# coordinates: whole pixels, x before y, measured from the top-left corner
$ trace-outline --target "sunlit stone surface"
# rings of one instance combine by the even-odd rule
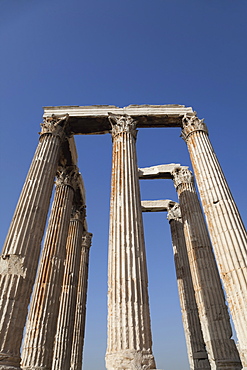
[[[37,271],[41,241],[43,237],[55,176],[62,167],[69,171],[77,165],[77,157],[73,135],[102,134],[111,132],[113,141],[113,154],[109,257],[108,344],[106,360],[108,370],[155,369],[152,345],[148,297],[146,262],[138,178],[161,178],[174,180],[179,196],[188,258],[203,336],[212,369],[239,370],[240,365],[236,348],[231,338],[231,330],[212,250],[200,206],[189,174],[184,173],[181,181],[181,166],[177,164],[155,166],[137,171],[136,155],[136,128],[161,127],[182,127],[182,135],[187,144],[208,225],[214,252],[237,333],[243,369],[247,370],[247,238],[244,226],[208,137],[207,129],[203,120],[198,119],[192,108],[181,105],[132,105],[123,108],[97,105],[88,107],[77,106],[45,107],[40,140],[15,211],[0,259],[0,370],[20,370],[20,350],[29,304],[30,309],[22,361],[23,369],[56,370],[70,366],[71,370],[81,370],[84,334],[89,250],[90,242],[81,243],[80,268],[78,273],[79,259],[69,267],[69,254],[75,259],[76,252],[69,247],[70,237],[74,232],[68,232],[72,207],[78,200],[76,187],[72,178],[67,174],[57,187],[37,277]],[[202,347],[197,350],[205,357],[200,357],[187,334],[187,342],[189,357],[193,356],[194,361],[189,361],[193,370],[204,362],[205,370],[209,367]],[[173,242],[176,248],[183,239],[180,218],[170,220]],[[183,321],[188,323],[191,305],[184,304]],[[79,234],[83,231],[83,238],[91,239],[85,223]],[[74,280],[64,273],[64,264],[74,273]],[[192,302],[180,288],[180,300]],[[182,263],[185,270],[185,256],[176,262]],[[33,298],[29,303],[36,276]],[[188,324],[188,334],[194,332]],[[67,294],[71,288],[76,294]],[[155,208],[163,208],[156,203]],[[177,267],[178,276],[181,269]]]
[[[112,167],[111,201],[110,218],[109,255],[108,278],[108,341],[106,357],[106,366],[108,370],[137,369],[156,369],[152,350],[152,345],[148,293],[147,286],[148,282],[147,273],[142,218],[138,173],[136,157],[136,123],[131,117],[110,115],[110,121],[112,125],[113,152]]]

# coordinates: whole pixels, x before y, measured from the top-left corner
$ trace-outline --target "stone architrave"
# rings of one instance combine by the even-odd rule
[[[59,370],[70,369],[70,363],[75,316],[76,302],[78,283],[78,278],[80,266],[81,247],[82,247],[81,241],[84,229],[85,207],[81,204],[75,204],[73,207],[69,228],[66,247],[66,255],[63,280],[62,287],[57,324],[57,329],[54,344],[53,355],[52,370]]]
[[[108,281],[108,343],[106,357],[106,366],[107,370],[138,369],[156,369],[152,349],[151,329],[148,292],[148,284],[143,227],[136,153],[136,122],[128,115],[119,116],[110,114],[109,119],[112,126],[113,151],[112,174],[110,218]]]
[[[43,235],[56,172],[61,149],[61,145],[65,137],[64,129],[67,121],[67,116],[58,118],[54,117],[45,119],[43,124],[39,142],[25,182],[14,214],[0,259],[0,370],[20,369],[20,349],[28,308],[30,298],[35,278],[37,268],[41,242]]]
[[[208,131],[204,121],[199,119],[195,115],[184,115],[183,123],[182,138],[186,141],[195,175],[203,207],[205,213],[212,242],[217,262],[228,300],[229,307],[231,312],[239,343],[241,359],[244,369],[247,369],[247,261],[247,236],[245,227],[231,193],[224,175],[208,136]]]
[[[89,252],[91,244],[92,234],[88,232],[85,232],[82,238],[82,243],[79,274],[77,295],[75,315],[74,328],[72,344],[71,361],[70,370],[82,370],[82,358],[84,342],[86,311],[87,290],[88,280],[88,272],[89,256]]]
[[[179,296],[186,342],[189,362],[191,370],[197,370],[201,369],[206,370],[212,370],[209,362],[201,327],[195,296],[189,263],[186,246],[180,208],[178,203],[171,202],[168,211],[168,216],[171,232],[173,249]]]
[[[195,190],[194,181],[192,174],[187,167],[182,167],[172,172],[174,184],[178,194],[181,210],[184,227],[184,232],[194,289],[203,335],[207,350],[212,370],[226,369],[231,370],[242,369],[242,368],[235,342],[231,339],[232,335],[230,320],[220,279],[216,263],[206,225],[198,198]]]
[[[76,186],[78,174],[76,166],[71,166],[67,167],[59,167],[57,174],[56,189],[50,217],[47,229],[42,253],[29,312],[26,327],[26,333],[23,346],[21,367],[24,369],[40,370],[41,369],[51,369],[52,361],[54,340],[59,309],[59,300],[61,293],[64,270],[64,263],[66,255],[66,244],[74,194],[74,190]]]

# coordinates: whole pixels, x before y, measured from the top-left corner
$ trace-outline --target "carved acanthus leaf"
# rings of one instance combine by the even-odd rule
[[[113,137],[123,132],[130,132],[135,139],[137,134],[136,126],[136,122],[131,116],[125,115],[117,115],[109,113],[108,119],[109,119],[112,129],[112,131],[111,132]]]
[[[179,185],[184,184],[193,184],[194,182],[194,180],[192,172],[186,167],[181,167],[176,169],[171,173],[173,177],[173,180],[175,188],[178,188]]]
[[[71,219],[80,221],[84,221],[82,220],[85,219],[86,215],[86,206],[84,205],[74,205],[72,208]]]
[[[62,137],[64,134],[64,130],[66,125],[68,121],[69,116],[67,113],[67,115],[60,117],[53,115],[50,117],[46,117],[41,125],[42,130],[40,134],[40,135],[49,134],[56,135]]]
[[[79,174],[78,170],[76,166],[59,166],[57,171],[56,178],[57,176],[56,182],[56,186],[69,186],[73,188],[75,190],[78,185],[78,182],[77,182]]]
[[[182,138],[186,141],[190,135],[194,132],[199,131],[203,131],[207,133],[208,135],[208,132],[206,124],[204,123],[204,119],[201,119],[201,120],[195,115],[193,116],[185,115],[182,120],[182,124],[183,124],[182,128],[182,132],[181,134]]]
[[[171,206],[169,206],[168,211],[167,218],[169,221],[172,220],[181,221],[181,211],[179,203],[171,203]]]
[[[82,246],[87,247],[85,248],[90,248],[93,234],[88,232],[85,232],[82,238]]]

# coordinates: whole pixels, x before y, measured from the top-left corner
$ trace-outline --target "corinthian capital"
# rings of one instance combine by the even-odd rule
[[[167,218],[169,221],[172,220],[180,221],[181,219],[181,211],[179,203],[177,203],[171,202],[168,207],[168,211]]]
[[[188,137],[194,132],[199,131],[203,131],[207,133],[208,135],[208,132],[206,124],[205,124],[203,119],[200,120],[196,115],[193,116],[185,115],[182,120],[182,135],[181,135],[184,140],[187,141]]]
[[[109,113],[108,119],[109,119],[112,129],[111,133],[113,137],[123,132],[130,132],[135,139],[137,134],[136,127],[136,122],[131,116],[125,115],[117,115]]]
[[[172,173],[174,185],[176,189],[182,184],[189,184],[194,183],[194,180],[192,172],[187,168],[189,167],[178,167],[180,168],[176,168]]]
[[[71,219],[73,220],[77,220],[83,222],[83,218],[84,220],[86,216],[86,206],[81,204],[74,204],[72,208]]]
[[[40,134],[41,136],[45,134],[50,134],[61,137],[64,136],[64,130],[66,125],[68,121],[69,116],[67,113],[67,115],[60,117],[53,115],[50,117],[45,117],[43,123],[41,123],[41,127],[42,129]]]
[[[79,174],[78,170],[76,166],[59,166],[57,171],[56,178],[57,176],[56,182],[56,186],[69,186],[73,188],[75,190],[78,184],[77,183],[78,178]]]
[[[82,246],[87,247],[85,248],[90,248],[91,244],[91,242],[93,234],[88,232],[85,232],[82,238]]]

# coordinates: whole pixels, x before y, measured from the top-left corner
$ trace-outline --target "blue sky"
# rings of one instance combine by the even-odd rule
[[[247,3],[242,0],[155,0],[151,1],[141,0],[89,0],[44,0],[40,2],[29,0],[0,0],[0,34],[1,56],[0,62],[1,148],[0,218],[1,222],[0,238],[3,243],[30,163],[37,144],[44,106],[109,104],[122,107],[131,104],[182,104],[193,107],[207,124],[212,142],[244,221],[247,219],[246,180],[246,120],[247,50],[246,46],[247,26]],[[109,135],[76,137],[80,169],[84,178],[87,194],[87,215],[89,231],[94,234],[91,252],[86,333],[84,352],[84,370],[105,369],[104,360],[106,344],[106,318],[108,222],[111,167],[111,138]],[[177,291],[169,228],[166,214],[144,214],[145,235],[149,276],[149,286],[153,341],[153,349],[158,369],[189,370],[186,352]],[[139,167],[173,162],[191,166],[185,143],[180,137],[180,129],[139,129],[137,145]],[[173,184],[168,180],[141,181],[142,199],[177,199]]]

